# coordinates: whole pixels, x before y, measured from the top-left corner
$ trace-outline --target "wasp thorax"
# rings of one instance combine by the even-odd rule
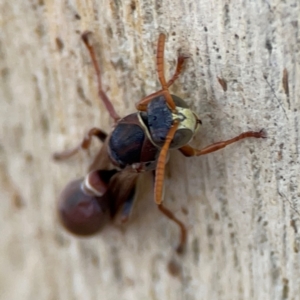
[[[164,97],[165,96],[159,96],[153,99],[148,105],[147,114],[148,116],[147,121],[147,125],[149,129],[150,136],[149,137],[155,145],[161,147],[164,145],[166,137],[174,121],[177,120],[179,121],[179,126],[171,143],[169,148],[174,149],[179,148],[187,144],[192,138],[197,131],[201,122],[197,117],[195,113],[193,113],[184,100],[174,95],[171,95],[174,102],[176,106],[176,113],[174,113],[170,110]]]

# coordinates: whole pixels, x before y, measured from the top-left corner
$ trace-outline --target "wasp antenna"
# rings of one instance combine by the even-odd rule
[[[160,152],[157,164],[155,182],[155,193],[154,191],[155,196],[155,200],[156,204],[160,205],[162,202],[162,198],[163,186],[165,169],[165,165],[167,153],[169,149],[170,144],[174,136],[179,125],[178,121],[176,121],[170,129],[166,137],[165,143],[164,144]]]
[[[168,85],[165,78],[164,71],[164,54],[165,38],[165,34],[161,33],[159,37],[157,48],[157,71],[159,80],[161,84],[163,93],[168,104],[172,111],[176,111],[176,106],[170,94],[168,89]]]
[[[172,110],[175,110],[175,105],[173,100],[170,94],[168,89],[176,80],[182,71],[185,59],[190,58],[187,56],[179,55],[177,59],[177,64],[175,72],[170,80],[166,83],[164,75],[164,51],[165,35],[160,33],[157,50],[157,70],[159,79],[162,86],[162,90],[160,90],[149,95],[140,100],[136,105],[137,110],[142,111],[147,111],[147,107],[148,103],[152,101],[155,98],[163,94],[167,102]],[[174,109],[173,107],[174,104]]]

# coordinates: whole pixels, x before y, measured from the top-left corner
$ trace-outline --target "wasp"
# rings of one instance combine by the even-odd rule
[[[96,74],[98,89],[98,94],[114,123],[112,132],[108,134],[98,128],[93,128],[89,130],[79,145],[72,149],[54,154],[56,160],[66,159],[74,155],[82,149],[88,149],[94,136],[98,138],[103,144],[90,166],[85,177],[71,182],[66,186],[59,197],[58,210],[60,219],[64,227],[73,234],[84,236],[95,234],[105,226],[109,224],[119,215],[123,223],[128,220],[133,206],[138,175],[142,172],[152,172],[154,177],[154,200],[159,210],[167,217],[178,225],[180,230],[180,240],[176,250],[180,254],[184,250],[187,239],[187,230],[184,224],[168,209],[163,205],[163,197],[165,166],[168,159],[168,150],[178,150],[185,156],[200,156],[216,151],[245,138],[266,138],[265,131],[247,131],[231,139],[214,143],[202,149],[196,149],[188,144],[197,132],[202,122],[183,99],[169,92],[170,87],[178,77],[182,71],[186,56],[178,55],[176,70],[170,80],[166,81],[164,74],[164,49],[166,36],[161,33],[158,39],[156,59],[157,73],[161,89],[140,100],[136,105],[137,111],[122,118],[118,114],[109,98],[102,87],[101,70],[97,60],[95,49],[89,40],[90,31],[82,33],[82,39],[89,53]]]

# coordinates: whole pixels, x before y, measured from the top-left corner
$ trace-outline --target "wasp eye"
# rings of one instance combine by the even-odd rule
[[[73,181],[68,184],[62,192],[59,199],[58,212],[60,219],[64,227],[69,231],[74,234],[83,236],[95,234],[97,232],[101,229],[108,223],[110,218],[108,206],[105,197],[96,197],[95,195],[84,193],[81,187],[82,185],[83,179],[78,179],[80,180]]]

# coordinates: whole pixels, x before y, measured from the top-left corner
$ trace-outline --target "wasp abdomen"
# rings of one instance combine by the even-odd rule
[[[98,197],[92,194],[85,193],[82,188],[82,178],[69,183],[60,195],[58,211],[60,219],[65,228],[74,234],[82,236],[92,235],[99,231],[109,222],[110,218],[108,203],[106,197]]]

